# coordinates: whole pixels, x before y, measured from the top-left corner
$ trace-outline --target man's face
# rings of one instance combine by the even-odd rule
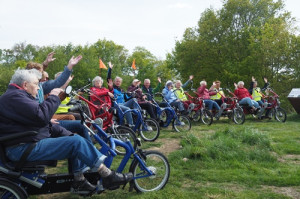
[[[178,90],[181,86],[181,83],[179,82],[178,81],[175,85],[175,86]]]
[[[148,88],[150,87],[150,81],[145,81],[144,84],[145,87]]]
[[[216,88],[220,88],[220,83],[218,83],[220,82],[216,83]]]
[[[118,78],[119,79],[116,79],[114,83],[115,83],[115,85],[119,87],[120,85],[121,87],[122,81],[122,80]]]
[[[33,78],[35,79],[31,82],[26,82],[26,80],[23,84],[23,86],[22,86],[25,91],[30,94],[31,94],[35,99],[38,93],[39,87],[39,80],[37,78]]]

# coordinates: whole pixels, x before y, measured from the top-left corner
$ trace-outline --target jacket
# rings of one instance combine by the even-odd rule
[[[146,101],[143,99],[143,95],[144,96],[141,89],[138,88],[140,87],[134,87],[136,86],[132,85],[130,86],[129,86],[127,91],[130,92],[134,92],[135,90],[135,98],[137,99],[138,103],[142,103]]]
[[[143,93],[146,93],[151,95],[147,95],[147,99],[150,101],[152,100],[152,96],[157,92],[160,90],[161,84],[162,83],[158,83],[157,87],[153,89],[151,86],[148,88],[146,88],[143,84],[142,89]]]
[[[205,100],[209,100],[211,95],[214,95],[218,93],[214,91],[209,92],[207,88],[205,87],[207,86],[200,86],[197,90],[197,92],[199,95],[201,97]]]
[[[57,109],[60,103],[59,97],[54,95],[50,95],[44,102],[40,103],[33,97],[28,93],[24,90],[18,88],[12,85],[9,85],[7,90],[0,98],[0,136],[15,134],[27,131],[36,131],[39,133],[37,135],[24,138],[16,139],[5,144],[9,146],[21,143],[37,142],[45,138],[62,136],[71,135],[72,133],[63,128],[58,125],[51,125],[50,121],[53,115]]]
[[[177,100],[178,99],[173,91],[174,90],[169,90],[167,86],[165,86],[165,87],[162,92],[162,93],[164,97],[168,103],[171,103]]]
[[[240,101],[242,99],[248,97],[252,99],[252,97],[246,88],[237,88],[238,89],[235,89],[234,93]]]

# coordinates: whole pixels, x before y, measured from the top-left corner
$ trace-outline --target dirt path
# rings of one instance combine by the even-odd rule
[[[168,156],[168,154],[181,148],[180,144],[180,140],[172,138],[161,138],[163,139],[158,139],[157,142],[161,143],[161,146],[159,147],[152,147],[146,150],[155,150],[159,151],[165,155]]]

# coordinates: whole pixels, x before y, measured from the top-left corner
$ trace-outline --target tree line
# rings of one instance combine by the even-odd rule
[[[82,54],[83,58],[73,72],[75,76],[72,85],[78,88],[86,84],[88,79],[100,74],[105,80],[107,71],[102,69],[99,74],[99,58],[106,63],[110,61],[114,64],[113,77],[117,75],[123,77],[125,89],[135,77],[141,80],[149,78],[155,87],[157,77],[161,77],[165,82],[169,79],[176,79],[187,80],[189,75],[194,74],[195,87],[199,87],[199,82],[204,79],[210,84],[216,80],[220,80],[223,87],[234,89],[233,83],[242,80],[248,85],[252,76],[256,77],[260,86],[263,86],[263,77],[267,77],[275,91],[280,95],[285,107],[291,109],[286,97],[292,88],[300,87],[300,37],[293,17],[284,7],[284,1],[262,0],[225,0],[221,9],[217,10],[210,8],[203,11],[196,27],[187,27],[181,40],[176,40],[173,51],[167,54],[165,60],[160,60],[144,47],[136,47],[130,55],[125,47],[104,39],[92,44],[83,46],[79,45],[75,46],[71,44],[65,45],[42,46],[42,47],[24,43],[17,44],[10,49],[0,49],[0,95],[5,91],[13,71],[19,67],[24,68],[28,61],[43,62],[49,52],[54,51],[57,59],[48,67],[47,71],[52,79],[56,72],[63,70],[63,66],[67,64],[70,56]],[[132,70],[131,65],[134,58],[136,62],[137,70]]]

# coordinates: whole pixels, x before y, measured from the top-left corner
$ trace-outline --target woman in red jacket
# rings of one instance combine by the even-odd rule
[[[234,83],[235,89],[234,94],[236,95],[239,100],[239,104],[243,105],[247,105],[253,109],[255,111],[260,107],[258,103],[254,100],[253,101],[252,97],[249,92],[245,87],[244,89],[244,83],[243,81],[239,81],[238,84]]]
[[[200,84],[200,86],[197,90],[198,95],[202,98],[203,98],[205,104],[208,105],[208,110],[210,110],[211,111],[213,107],[217,110],[221,109],[220,108],[218,104],[214,101],[210,99],[211,94],[212,95],[214,95],[217,93],[214,91],[209,92],[207,88],[206,89],[207,83],[206,81],[201,81]]]
[[[96,76],[92,81],[93,88],[92,86],[90,90],[98,97],[93,96],[92,94],[90,97],[90,101],[97,105],[99,105],[105,102],[109,105],[112,106],[111,98],[113,98],[114,97],[113,92],[113,84],[111,80],[108,83],[108,89],[104,87],[102,87],[103,83],[103,79],[99,76]],[[91,111],[93,111],[96,115],[97,110],[96,110],[91,107]],[[102,101],[102,102],[98,99],[99,97]]]

